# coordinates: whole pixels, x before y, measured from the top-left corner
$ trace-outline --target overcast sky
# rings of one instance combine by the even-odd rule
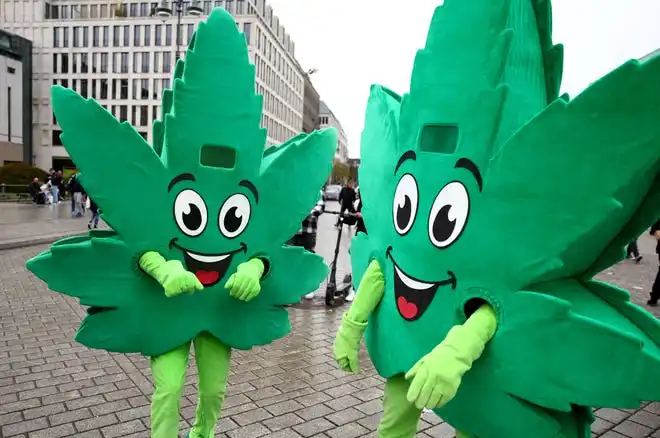
[[[350,156],[357,156],[369,86],[373,83],[383,84],[400,93],[408,91],[411,70],[416,50],[423,47],[430,19],[435,8],[442,0],[409,0],[405,1],[379,0],[267,0],[296,42],[296,56],[304,68],[317,68],[318,72],[312,78],[317,90],[339,119],[348,136]],[[554,41],[565,44],[565,69],[562,89],[573,96],[599,77],[629,59],[640,57],[660,47],[660,0],[554,0],[553,5]]]

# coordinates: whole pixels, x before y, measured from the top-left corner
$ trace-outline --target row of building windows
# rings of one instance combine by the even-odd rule
[[[129,18],[149,17],[153,16],[156,8],[164,3],[160,2],[144,2],[137,1],[133,2],[125,2],[110,4],[74,5],[59,5],[46,2],[44,9],[44,19],[105,19],[114,17]],[[247,0],[227,0],[223,1],[196,1],[198,2],[186,1],[183,2],[183,11],[187,10],[191,6],[197,6],[202,8],[204,14],[208,15],[214,7],[223,7],[234,15],[255,15],[256,11]],[[165,5],[176,11],[176,6],[170,2],[165,3]]]
[[[52,53],[53,73],[57,74],[82,73],[129,73],[131,53],[127,52],[94,53]],[[172,73],[174,62],[173,52],[132,52],[132,73]]]
[[[161,100],[163,90],[171,87],[170,78],[134,79],[130,81],[126,79],[54,79],[53,84],[73,89],[85,98],[93,98],[99,101],[112,100],[118,101],[127,100]],[[150,126],[153,121],[159,119],[160,105],[140,105],[114,104],[109,105],[103,104],[104,108],[108,109],[120,121],[130,121],[133,126],[138,128]],[[295,136],[298,132],[281,123],[266,114],[262,114],[261,126],[267,129],[270,137],[275,140],[282,142],[291,137]],[[152,116],[149,120],[148,109],[152,106]],[[57,126],[57,121],[53,113],[53,124]],[[268,91],[262,89],[266,95],[273,96]],[[285,120],[286,125],[292,126],[291,122]],[[131,115],[129,120],[129,111]]]
[[[53,27],[53,48],[67,48],[72,47],[76,48],[99,47],[147,47],[152,45],[152,40],[154,46],[170,46],[173,42],[173,33],[175,26],[168,24],[158,24],[154,25],[135,25],[91,26]],[[179,45],[186,46],[191,41],[195,28],[195,24],[182,25],[182,31],[179,37]]]

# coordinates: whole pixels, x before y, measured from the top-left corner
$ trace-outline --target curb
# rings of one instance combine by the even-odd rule
[[[70,237],[87,235],[87,231],[83,232],[74,232],[62,233],[38,236],[34,237],[14,239],[5,241],[0,241],[0,251],[24,248],[34,246],[46,244],[50,244],[61,239]]]

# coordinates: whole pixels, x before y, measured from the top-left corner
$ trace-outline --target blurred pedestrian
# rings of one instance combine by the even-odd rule
[[[657,274],[651,290],[650,297],[647,304],[654,307],[658,305],[658,301],[660,298],[660,266],[659,266]],[[655,238],[657,242],[656,247],[656,252],[658,255],[660,261],[660,220],[658,220],[651,226],[650,234]]]
[[[635,240],[630,243],[627,248],[627,258],[633,259],[636,263],[640,263],[643,258],[640,254],[638,249],[637,240]]]

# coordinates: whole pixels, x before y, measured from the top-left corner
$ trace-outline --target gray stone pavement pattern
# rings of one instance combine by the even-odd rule
[[[48,248],[43,245],[0,252],[0,437],[56,438],[61,437],[149,437],[149,401],[152,385],[148,359],[137,355],[112,354],[88,349],[72,341],[74,334],[85,313],[74,299],[48,291],[44,284],[24,269],[24,260]],[[365,352],[361,353],[361,374],[350,375],[338,370],[332,358],[331,346],[343,309],[325,309],[320,298],[304,308],[289,308],[293,330],[289,336],[270,345],[247,351],[234,351],[227,396],[216,437],[226,438],[273,437],[331,437],[335,438],[376,437],[375,430],[382,411],[383,381],[375,372]],[[660,403],[651,403],[638,410],[599,409],[593,437],[614,438],[660,437]],[[644,237],[639,241],[645,260],[639,265],[627,261],[603,273],[600,277],[628,288],[636,303],[643,303],[658,266],[652,239]],[[190,365],[182,403],[181,433],[184,437],[193,418],[196,401],[196,369]],[[434,415],[424,413],[418,437],[453,437],[453,430]],[[329,260],[334,248],[336,232],[332,227],[333,216],[323,216],[320,225],[318,251]],[[345,231],[339,265],[340,272],[347,272],[348,262],[346,251],[349,233]]]

